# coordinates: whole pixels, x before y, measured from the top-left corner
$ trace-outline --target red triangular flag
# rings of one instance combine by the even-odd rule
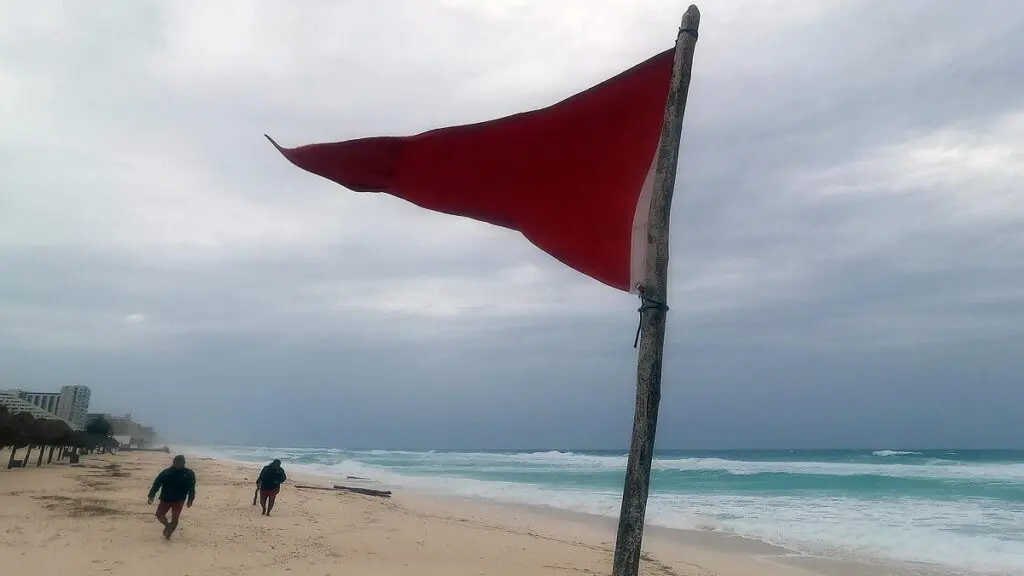
[[[517,230],[541,249],[580,272],[621,290],[634,291],[644,278],[649,204],[657,153],[671,77],[674,50],[670,49],[623,73],[550,107],[477,124],[443,128],[408,137],[376,137],[287,149],[274,145],[295,165],[356,191],[386,192],[432,210],[462,216]]]

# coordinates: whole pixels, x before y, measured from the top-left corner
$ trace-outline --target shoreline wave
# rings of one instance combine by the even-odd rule
[[[813,555],[928,564],[950,570],[968,570],[999,574],[1024,574],[1024,461],[953,460],[948,452],[917,451],[895,454],[880,450],[828,455],[813,460],[783,452],[746,460],[670,452],[657,458],[647,522],[664,528],[724,532]],[[556,451],[512,452],[483,452],[349,451],[338,449],[211,448],[210,455],[237,461],[259,461],[277,456],[299,471],[329,477],[359,476],[394,487],[431,495],[546,507],[613,518],[618,514],[624,454]]]

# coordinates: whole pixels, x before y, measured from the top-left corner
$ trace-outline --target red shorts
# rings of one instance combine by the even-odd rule
[[[156,513],[157,516],[166,516],[167,512],[170,511],[173,518],[177,518],[180,514],[185,504],[185,501],[170,502],[161,500],[157,508]]]
[[[260,489],[260,494],[261,498],[268,498],[272,496],[276,496],[279,492],[280,488],[275,488],[273,489]]]

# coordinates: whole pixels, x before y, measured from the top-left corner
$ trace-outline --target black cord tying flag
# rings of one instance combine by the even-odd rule
[[[652,299],[645,296],[643,286],[638,286],[638,292],[641,303],[640,307],[638,308],[639,320],[634,342],[634,349],[638,347],[639,338],[643,324],[644,312],[650,310],[662,310],[666,312],[670,309],[667,304]]]

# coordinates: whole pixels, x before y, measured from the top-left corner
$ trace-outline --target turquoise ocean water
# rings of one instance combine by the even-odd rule
[[[1024,451],[942,450],[705,451],[660,451],[656,455],[648,515],[649,524],[682,529],[713,530],[765,541],[803,553],[835,557],[921,562],[956,571],[1024,574]],[[612,517],[617,516],[626,458],[622,451],[350,451],[339,449],[309,448],[212,447],[205,453],[237,461],[262,462],[278,457],[292,470],[341,478],[353,475],[425,493],[542,506]]]

